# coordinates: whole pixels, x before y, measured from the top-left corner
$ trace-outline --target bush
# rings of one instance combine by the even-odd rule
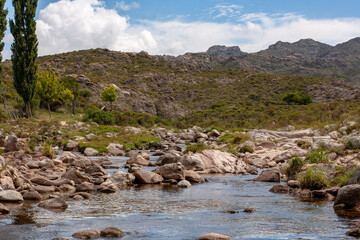
[[[253,153],[254,151],[254,150],[251,146],[245,145],[241,147],[239,151],[241,153],[247,153],[245,152]]]
[[[300,157],[297,156],[295,157],[289,161],[289,165],[287,166],[285,170],[287,177],[294,176],[301,171],[302,166],[303,168],[304,163]]]
[[[311,103],[312,103],[312,101],[311,96],[305,93],[295,92],[290,92],[285,95],[282,100],[289,104],[303,105],[307,105]]]
[[[42,155],[43,155],[51,159],[55,158],[56,152],[53,148],[52,144],[50,143],[45,142],[43,145],[42,151]]]
[[[326,188],[328,186],[328,182],[326,177],[324,173],[321,171],[317,169],[311,168],[309,168],[304,175],[301,176],[300,179],[299,178],[301,188],[304,188],[312,190],[318,190]]]
[[[187,145],[186,148],[185,153],[190,152],[191,152],[195,153],[200,152],[206,149],[208,149],[210,148],[206,145],[202,143],[197,143],[195,144]]]
[[[308,154],[307,153],[306,159],[311,163],[327,163],[329,162],[328,158],[328,154],[327,154],[321,149],[315,149],[314,151]]]
[[[249,137],[247,134],[241,133],[237,133],[231,134],[227,133],[219,138],[219,141],[222,142],[230,144],[238,144],[243,143],[250,138]]]
[[[104,111],[100,110],[88,110],[85,114],[82,120],[85,121],[91,120],[99,124],[104,125],[114,125],[115,123],[115,119],[113,115],[109,112]]]
[[[334,174],[338,175],[332,180],[332,184],[334,185],[338,185],[339,187],[343,187],[346,181],[350,179],[354,173],[357,168],[358,167],[353,167],[353,168],[346,170],[341,168]]]

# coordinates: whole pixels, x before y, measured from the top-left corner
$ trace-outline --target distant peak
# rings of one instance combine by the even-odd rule
[[[242,56],[247,54],[243,52],[242,52],[238,46],[233,46],[229,47],[222,45],[216,45],[211,47],[207,50],[207,53],[212,56],[225,57],[238,56]]]

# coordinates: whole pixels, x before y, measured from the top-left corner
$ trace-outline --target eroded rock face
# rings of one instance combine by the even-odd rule
[[[356,208],[360,207],[360,184],[354,184],[352,185],[348,185],[343,187],[339,190],[334,203],[334,208],[337,209],[345,209]]]

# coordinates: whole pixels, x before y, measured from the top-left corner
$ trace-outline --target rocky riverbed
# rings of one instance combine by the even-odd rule
[[[357,208],[360,202],[359,170],[355,170],[360,163],[357,151],[360,147],[360,137],[353,127],[356,123],[350,122],[341,127],[327,126],[321,130],[306,129],[296,131],[290,126],[279,131],[261,130],[251,130],[245,133],[221,133],[216,130],[208,131],[198,127],[176,132],[160,128],[154,128],[151,132],[162,140],[157,143],[150,143],[140,151],[129,151],[116,142],[108,145],[105,153],[100,154],[94,149],[88,148],[83,151],[86,156],[71,152],[78,150],[76,141],[70,141],[56,158],[52,159],[27,149],[27,139],[9,135],[3,138],[4,152],[0,158],[0,211],[2,223],[14,230],[6,233],[0,228],[6,239],[18,239],[17,231],[40,225],[45,232],[31,230],[30,238],[47,239],[58,237],[70,238],[103,237],[102,230],[120,238],[169,239],[216,239],[216,235],[202,235],[216,231],[229,237],[224,236],[219,239],[243,239],[274,239],[281,237],[345,238],[345,232],[356,226],[353,219],[357,218]],[[264,227],[258,232],[234,231],[231,227],[246,225],[242,220],[254,217],[253,223]],[[326,181],[324,185],[305,185],[306,175],[309,171],[320,172]],[[339,184],[334,180],[348,169],[354,169],[354,173],[343,183]],[[186,143],[191,146],[204,147],[202,151],[185,153],[181,146]],[[288,173],[294,157],[304,162],[297,171]],[[154,228],[154,223],[165,226],[162,233],[144,227]],[[312,219],[310,226],[302,226],[306,218]],[[341,219],[346,215],[354,216],[350,222]],[[139,225],[122,224],[122,218]],[[64,225],[63,234],[54,229]],[[232,134],[236,137],[230,141],[223,140]],[[25,217],[18,212],[26,212],[32,217]],[[321,216],[324,226],[315,220]],[[358,234],[355,228],[349,235]],[[75,233],[83,230],[94,230],[89,232]],[[167,217],[172,224],[165,224]],[[16,228],[17,223],[25,224]],[[192,223],[187,228],[186,221]],[[144,131],[139,128],[131,131]],[[48,226],[43,219],[49,220]],[[286,195],[273,193],[291,193]],[[320,211],[311,210],[319,207]]]

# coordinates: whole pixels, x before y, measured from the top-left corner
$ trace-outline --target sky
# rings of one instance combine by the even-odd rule
[[[202,52],[214,45],[239,46],[244,52],[256,52],[264,49],[278,41],[294,42],[302,39],[309,38],[332,45],[344,42],[356,37],[360,37],[360,0],[354,0],[133,0],[38,0],[37,19],[37,34],[39,42],[39,56],[93,48],[106,48],[111,50],[135,52],[146,51],[152,54],[160,54],[179,55],[189,52]],[[6,44],[3,54],[4,59],[9,59],[11,55],[10,46],[13,39],[8,29],[4,40]],[[7,0],[5,7],[9,10],[8,18],[12,20],[14,12],[11,1]]]

